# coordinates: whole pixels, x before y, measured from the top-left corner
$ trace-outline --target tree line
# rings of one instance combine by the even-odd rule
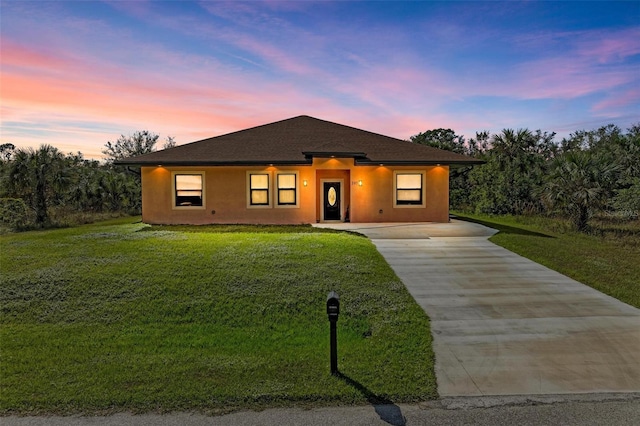
[[[79,212],[91,214],[109,213],[126,214],[139,214],[141,210],[141,186],[139,169],[114,165],[114,161],[121,158],[147,153],[155,150],[159,135],[145,130],[136,132],[130,136],[122,136],[115,142],[107,142],[102,152],[106,155],[106,160],[102,162],[85,158],[81,152],[65,154],[53,146],[45,144],[36,149],[30,148],[16,148],[11,143],[0,144],[0,220],[4,225],[17,230],[59,226],[62,218],[73,216]],[[168,137],[162,148],[176,146],[173,137]]]
[[[453,210],[490,214],[536,214],[557,215],[569,218],[578,230],[587,230],[589,217],[598,212],[607,211],[626,218],[637,218],[640,213],[640,123],[624,131],[611,124],[592,131],[578,131],[558,142],[552,132],[506,129],[498,133],[480,132],[468,140],[449,129],[428,130],[410,137],[412,142],[448,150],[484,160],[485,164],[480,166],[452,168],[450,178],[450,203]],[[144,130],[106,143],[103,152],[107,156],[104,162],[85,159],[81,153],[65,154],[49,144],[37,148],[16,148],[8,143],[0,145],[0,222],[15,229],[29,229],[59,225],[55,218],[76,212],[99,213],[139,214],[141,210],[140,169],[113,165],[115,160],[154,151],[159,138],[157,134]],[[163,145],[163,149],[175,146],[175,139],[168,137]]]
[[[559,142],[555,141],[555,133],[538,131],[506,129],[496,135],[481,131],[473,138],[467,141],[450,129],[430,130],[410,137],[412,142],[452,151],[484,160],[485,165],[452,169],[450,177],[450,200],[452,209],[467,212],[490,214],[537,214],[556,215],[569,218],[577,230],[583,231],[588,228],[588,221],[595,213],[606,211],[624,218],[637,218],[640,213],[640,123],[624,131],[614,125],[607,125],[591,131],[577,131]]]

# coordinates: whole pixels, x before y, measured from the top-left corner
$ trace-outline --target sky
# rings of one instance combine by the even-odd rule
[[[51,144],[66,153],[80,151],[88,158],[101,158],[105,143],[144,129],[160,134],[159,145],[170,135],[178,145],[301,115],[307,115],[403,139],[430,129],[449,128],[469,139],[478,131],[499,132],[507,127],[556,132],[558,140],[578,130],[590,130],[611,123],[625,129],[640,122],[640,2],[512,1],[415,1],[411,2],[337,1],[186,2],[170,1],[12,1],[0,1],[0,143],[11,143],[20,148]]]

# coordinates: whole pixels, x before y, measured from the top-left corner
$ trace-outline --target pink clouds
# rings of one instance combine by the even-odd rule
[[[640,104],[640,88],[636,87],[620,93],[615,93],[592,106],[592,110],[597,113],[607,116],[615,116],[621,114],[620,110],[628,106],[635,104]],[[640,121],[640,110],[638,110],[636,119]]]
[[[596,31],[589,33],[581,34],[577,43],[578,48],[577,51],[578,55],[595,61],[600,64],[615,63],[622,61],[626,58],[640,54],[640,28],[630,28],[611,33],[607,33],[600,31]]]
[[[137,76],[135,72],[116,71],[107,64],[75,63],[53,53],[43,54],[3,39],[2,96],[4,123],[11,120],[16,128],[36,117],[43,123],[55,117],[64,117],[68,120],[111,123],[112,127],[135,129],[143,127],[165,134],[177,135],[183,141],[191,136],[192,129],[217,127],[213,121],[224,121],[223,131],[235,130],[245,124],[247,120],[242,120],[244,110],[236,104],[255,101],[269,94],[257,91],[250,95],[244,94],[235,89],[224,89],[188,79],[177,84],[173,79],[163,77]],[[17,142],[15,132],[9,133],[5,130],[2,136]],[[92,142],[104,144],[106,139]]]
[[[615,87],[627,84],[637,78],[632,69],[624,68],[614,68],[599,69],[592,64],[574,57],[556,58],[539,60],[518,65],[511,76],[511,80],[505,82],[518,85],[512,91],[510,95],[527,99],[561,98],[565,99],[576,98],[598,92],[610,90]]]
[[[515,66],[512,70],[507,72],[501,83],[488,86],[492,91],[526,99],[537,99],[552,98],[571,99],[608,91],[633,83],[638,84],[639,72],[638,67],[624,63],[627,59],[640,53],[640,28],[631,28],[618,31],[605,32],[598,30],[568,33],[547,34],[530,47],[537,49],[547,49],[554,53],[548,53],[537,59],[529,60]],[[565,45],[561,53],[552,49],[555,44]]]
[[[639,101],[637,56],[640,52],[640,28],[540,32],[524,37],[505,37],[500,27],[469,36],[468,26],[457,21],[439,23],[441,15],[416,28],[404,28],[385,19],[370,21],[363,17],[346,26],[347,19],[317,18],[304,3],[216,3],[191,4],[146,2],[97,4],[100,13],[76,14],[62,3],[48,4],[46,13],[27,3],[17,20],[4,21],[29,31],[2,32],[2,140],[61,143],[86,144],[87,150],[98,151],[107,140],[145,128],[183,143],[302,114],[306,114],[402,138],[436,127],[449,127],[472,138],[476,130],[499,129],[510,125],[544,127],[544,123],[530,123],[533,117],[558,117],[558,104],[602,117],[628,116]],[[473,50],[492,52],[495,41],[504,44],[494,57],[513,55],[496,61]],[[324,5],[312,5],[312,11],[327,10]],[[524,111],[535,102],[539,110]],[[331,4],[328,11],[343,7],[339,4]],[[24,7],[11,4],[10,12]],[[304,17],[299,23],[290,17]]]
[[[13,108],[13,120],[20,121],[21,117],[34,117],[29,111],[38,111],[40,117],[59,116],[92,122],[103,122],[133,130],[143,127],[165,134],[175,135],[180,142],[227,132],[300,114],[309,114],[344,122],[340,117],[353,116],[352,108],[342,107],[325,97],[306,92],[293,83],[276,83],[256,74],[241,74],[203,56],[167,50],[126,40],[129,49],[146,52],[148,70],[134,66],[119,67],[107,59],[115,52],[103,51],[104,59],[89,55],[71,58],[63,51],[50,48],[45,54],[29,46],[20,45],[9,40],[3,54],[3,79],[6,83],[2,99]],[[229,39],[236,45],[287,73],[316,81],[321,85],[330,85],[341,92],[377,107],[389,106],[389,101],[377,101],[375,95],[370,96],[358,90],[358,80],[345,81],[324,72],[321,68],[310,66],[268,43],[244,35],[222,34],[222,38]],[[402,87],[396,83],[398,77],[416,79],[419,75],[409,70],[393,69],[386,71],[380,68],[378,84],[384,85],[377,90],[387,98],[401,95]],[[371,116],[369,107],[362,112],[364,116]],[[371,129],[383,131],[379,122]],[[247,78],[254,80],[247,86]]]
[[[68,69],[70,66],[69,62],[58,55],[53,55],[47,52],[41,52],[31,47],[16,43],[13,40],[4,38],[2,41],[2,68],[11,67],[30,68],[40,70],[45,70],[49,68],[58,69]]]
[[[242,35],[238,34],[231,38],[233,44],[263,59],[273,67],[284,71],[290,73],[308,76],[314,74],[316,70],[295,59],[295,57],[282,50],[275,47],[269,43],[262,42],[250,36]]]
[[[150,74],[140,75],[136,69],[117,70],[109,64],[92,61],[78,62],[68,59],[62,59],[63,55],[53,51],[42,54],[28,47],[9,42],[3,50],[2,89],[3,111],[11,114],[3,114],[3,121],[10,120],[15,123],[38,121],[42,124],[56,120],[71,121],[101,122],[117,130],[107,139],[104,131],[98,131],[90,138],[91,132],[62,124],[54,131],[48,131],[46,143],[51,136],[62,139],[60,149],[78,151],[78,142],[68,141],[72,135],[85,141],[85,145],[103,144],[120,133],[145,128],[167,135],[173,135],[182,143],[304,113],[315,114],[315,110],[336,111],[335,107],[321,99],[305,96],[292,87],[262,81],[247,91],[245,80],[213,67],[196,67],[189,77],[182,68],[179,80],[172,75]],[[17,144],[34,144],[35,140],[21,140],[18,133],[5,133],[2,138],[9,137]],[[85,153],[94,156],[100,151],[93,148]],[[224,85],[210,84],[224,80]],[[13,128],[25,128],[18,123]]]

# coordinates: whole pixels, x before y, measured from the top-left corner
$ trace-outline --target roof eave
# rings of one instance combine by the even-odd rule
[[[409,166],[413,165],[417,166],[422,165],[480,165],[486,163],[486,161],[474,159],[472,160],[401,160],[371,160],[367,159],[365,160],[356,160],[356,165],[409,165]]]
[[[213,161],[201,160],[195,161],[191,160],[177,161],[133,161],[121,160],[113,162],[115,165],[148,167],[157,166],[261,166],[292,166],[299,165],[301,166],[312,165],[313,156],[303,160],[283,160],[261,161]],[[355,156],[354,157],[342,155],[324,155],[315,158],[355,158],[355,165],[365,166],[378,165],[420,166],[421,165],[478,165],[485,164],[486,161],[477,159],[469,160],[457,160],[453,161],[441,160],[372,160]]]
[[[306,160],[282,160],[260,161],[243,160],[233,161],[209,161],[205,160],[161,161],[147,161],[143,162],[139,161],[117,161],[113,163],[117,165],[136,166],[146,167],[157,166],[281,166],[304,165],[311,165],[312,161],[304,159]]]

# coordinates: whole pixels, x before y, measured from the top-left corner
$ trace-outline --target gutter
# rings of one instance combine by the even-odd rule
[[[114,162],[114,164],[124,166],[155,167],[162,166],[209,166],[213,167],[218,166],[308,166],[313,164],[313,158],[309,157],[304,160],[241,161],[195,161],[191,160],[175,161],[168,161],[164,162],[159,160],[152,162],[140,162],[123,160]],[[337,156],[336,154],[335,158],[354,158],[354,164],[357,166],[368,166],[391,165],[404,166],[447,165],[464,165],[468,166],[485,164],[487,161],[476,159],[450,161],[444,160],[427,160],[423,161],[409,160],[373,160],[360,158],[352,155],[348,156]],[[325,158],[325,154],[317,157],[320,158]],[[139,173],[131,170],[130,167],[126,168],[135,173]],[[327,159],[331,155],[326,155]]]

